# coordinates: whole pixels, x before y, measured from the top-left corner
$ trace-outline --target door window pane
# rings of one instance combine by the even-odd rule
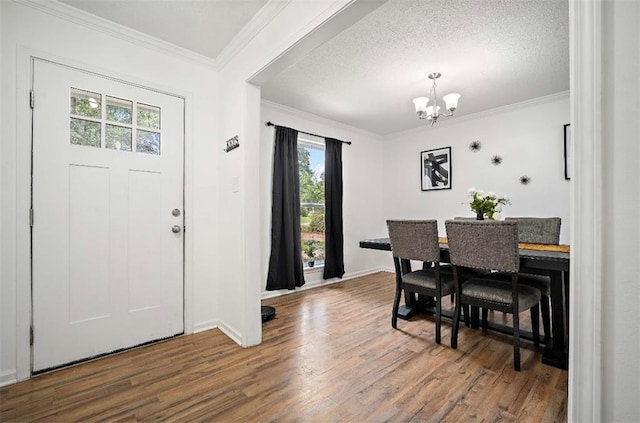
[[[100,119],[101,117],[102,108],[101,107],[102,98],[101,94],[74,88],[71,88],[70,101],[70,114]]]
[[[137,125],[143,127],[154,129],[160,129],[160,108],[158,107],[142,104],[137,104]]]
[[[130,128],[107,124],[106,126],[105,139],[105,144],[106,148],[113,149],[121,151],[131,151],[132,139],[132,129]]]
[[[132,101],[125,100],[113,97],[106,96],[106,115],[108,121],[128,124],[132,124],[132,112],[133,108]]]
[[[70,121],[70,140],[71,144],[95,147],[101,148],[101,125],[99,122],[87,121],[87,120],[71,118]]]
[[[160,155],[160,133],[151,131],[137,130],[136,145],[137,145],[136,150],[137,152],[155,155]]]

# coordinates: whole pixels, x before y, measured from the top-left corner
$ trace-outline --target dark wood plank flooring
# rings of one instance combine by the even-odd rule
[[[180,337],[42,375],[20,383],[0,388],[0,422],[142,421],[227,422],[463,422],[472,421],[562,422],[567,420],[567,372],[541,364],[540,350],[523,341],[521,372],[512,371],[512,342],[508,336],[461,328],[458,350],[450,349],[450,322],[443,322],[443,344],[435,345],[433,319],[427,316],[398,321],[398,331],[390,327],[391,304],[394,292],[394,275],[383,272],[263,301],[277,308],[277,317],[263,325],[263,344],[243,350],[218,330]],[[491,319],[505,320],[503,313],[491,313]],[[528,325],[529,318],[522,314],[523,326]]]

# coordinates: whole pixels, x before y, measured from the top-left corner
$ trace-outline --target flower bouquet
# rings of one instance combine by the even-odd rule
[[[499,196],[492,192],[486,193],[486,194],[481,190],[477,190],[473,188],[468,189],[469,197],[469,202],[471,210],[475,212],[478,220],[484,220],[485,217],[491,220],[499,220],[503,205],[512,204],[507,196]]]

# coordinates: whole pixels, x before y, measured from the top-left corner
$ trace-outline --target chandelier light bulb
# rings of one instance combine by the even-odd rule
[[[427,114],[429,119],[431,119],[434,117],[436,117],[437,118],[439,114],[440,106],[433,106],[429,106],[426,108],[426,112]],[[434,114],[434,110],[435,108],[435,112]]]
[[[418,97],[413,100],[416,112],[421,120],[426,118],[427,110],[427,105],[429,101],[429,97]]]
[[[432,80],[433,84],[430,91],[430,97],[418,97],[413,100],[416,112],[418,115],[419,119],[426,119],[430,121],[432,126],[435,124],[438,119],[443,116],[448,117],[452,116],[458,105],[458,101],[461,96],[459,93],[451,93],[446,95],[442,98],[445,103],[445,106],[448,113],[440,113],[440,106],[437,105],[438,98],[437,93],[437,86],[436,81],[441,75],[439,72],[429,73],[428,78]],[[431,104],[429,103],[431,97],[433,100]]]
[[[461,96],[460,94],[456,93],[451,93],[444,96],[443,97],[443,101],[444,99],[446,105],[446,109],[450,112],[456,111],[457,107],[458,101]]]

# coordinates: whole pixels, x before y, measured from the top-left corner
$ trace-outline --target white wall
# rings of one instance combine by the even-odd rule
[[[0,5],[2,53],[2,92],[1,139],[2,268],[0,273],[1,317],[0,384],[28,377],[30,351],[28,341],[30,318],[29,232],[27,216],[29,204],[30,112],[27,99],[30,86],[30,55],[61,62],[186,97],[186,231],[185,327],[187,331],[210,327],[221,318],[214,291],[214,270],[223,259],[215,242],[214,222],[218,220],[219,208],[215,201],[217,194],[217,177],[215,170],[221,150],[214,147],[218,105],[216,101],[218,76],[212,67],[167,50],[152,41],[147,43],[127,34],[120,34],[80,15],[67,15],[60,10],[69,10],[58,4],[1,1]]]
[[[382,265],[376,255],[359,248],[359,241],[370,236],[375,227],[384,221],[381,204],[385,198],[379,190],[382,183],[382,174],[377,170],[382,159],[382,137],[362,130],[269,102],[263,101],[262,106],[261,155],[260,159],[261,233],[261,267],[261,287],[266,296],[266,283],[270,253],[272,180],[274,141],[275,128],[263,124],[268,121],[302,131],[351,142],[351,145],[343,145],[343,208],[345,279],[378,270]],[[322,281],[322,269],[314,268],[305,271],[305,287],[340,280],[336,278]]]
[[[226,62],[220,71],[220,87],[219,140],[226,140],[238,134],[241,147],[222,156],[217,174],[221,182],[218,200],[224,208],[224,218],[220,222],[219,242],[224,247],[225,257],[224,265],[219,268],[217,274],[221,282],[219,294],[224,300],[220,305],[228,327],[224,330],[245,347],[261,343],[260,294],[265,282],[261,269],[262,248],[255,236],[261,233],[260,221],[262,209],[260,186],[260,159],[265,153],[265,146],[261,143],[260,92],[258,87],[249,83],[266,77],[275,69],[311,50],[353,23],[379,5],[381,1],[354,2],[350,0],[323,0],[310,2],[295,1],[288,3],[272,2],[269,6],[284,6],[261,30],[259,34],[247,42],[244,48]],[[234,178],[238,179],[238,189],[235,193],[231,187]]]
[[[640,173],[638,166],[640,159],[640,18],[640,5],[636,2],[617,2],[604,2],[603,83],[602,123],[603,133],[603,155],[601,173],[603,180],[602,230],[604,243],[602,247],[603,258],[601,302],[602,310],[602,421],[623,422],[637,421],[640,417],[640,330],[638,324],[640,320],[640,259],[640,225],[637,220],[640,207]]]
[[[576,162],[573,184],[572,282],[570,290],[569,421],[633,422],[640,416],[640,369],[638,362],[640,351],[640,330],[638,325],[640,293],[638,252],[640,245],[640,228],[637,217],[640,201],[638,162],[640,158],[640,80],[640,6],[638,2],[597,0],[588,2],[570,2],[572,42],[571,56],[571,113],[577,142],[574,146]]]
[[[2,365],[3,361],[3,357],[8,357],[11,353],[11,348],[15,345],[15,341],[10,343],[9,350],[5,350],[4,333],[11,335],[11,339],[15,338],[14,334],[15,330],[15,318],[11,324],[6,323],[4,317],[0,317],[0,385],[9,381],[15,379],[15,364],[10,364],[7,369]],[[3,280],[3,264],[4,256],[3,252],[4,238],[4,229],[3,208],[0,203],[0,316],[4,316],[4,301],[5,295],[12,295],[9,289],[5,291]],[[3,66],[0,62],[0,137],[3,137],[3,123],[2,118],[4,105],[2,100],[4,91]],[[0,143],[0,200],[4,201],[3,192],[3,178],[5,165],[2,145]],[[0,2],[0,58],[4,61],[3,40],[3,32],[1,29],[1,24],[3,20],[3,8]],[[9,311],[10,315],[14,315],[15,311],[13,309]]]
[[[453,117],[432,127],[427,122],[423,128],[385,137],[382,162],[378,167],[383,174],[383,185],[385,216],[389,218],[434,218],[438,220],[440,234],[445,236],[444,221],[455,216],[474,216],[467,203],[468,189],[472,187],[510,196],[512,204],[504,208],[502,216],[556,216],[562,218],[561,243],[569,243],[569,181],[564,180],[563,125],[569,122],[569,105],[568,92],[466,117]],[[420,152],[441,147],[451,147],[452,163],[451,190],[421,191],[420,178]],[[478,152],[471,151],[468,144],[477,139],[483,144]],[[496,154],[503,158],[502,165],[492,165],[491,159]],[[518,179],[525,174],[531,178],[529,185],[522,185]],[[372,235],[384,236],[383,232]]]

